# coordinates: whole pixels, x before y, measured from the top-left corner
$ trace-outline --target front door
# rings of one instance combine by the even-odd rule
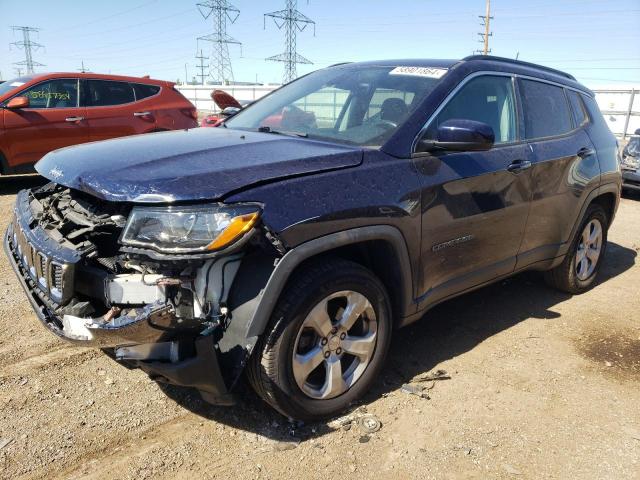
[[[514,84],[511,76],[483,75],[470,79],[447,101],[427,127],[424,138],[435,140],[438,125],[449,119],[468,119],[482,122],[492,127],[495,135],[495,143],[492,149],[482,152],[439,152],[416,159],[416,167],[422,179],[422,239],[420,308],[496,278],[513,272],[526,224],[531,192],[528,158],[530,154],[528,145],[520,141]]]
[[[78,106],[78,78],[48,80],[33,86],[17,94],[16,96],[26,96],[30,103],[28,108],[16,109],[4,109],[4,125],[9,154],[8,162],[13,171],[27,170],[44,155],[52,150],[89,141],[88,127],[85,117],[85,108]]]

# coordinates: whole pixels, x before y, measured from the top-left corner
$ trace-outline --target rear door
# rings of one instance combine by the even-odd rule
[[[467,119],[483,122],[492,127],[496,138],[493,148],[483,152],[439,152],[416,159],[416,167],[422,178],[422,290],[421,308],[454,294],[512,272],[525,228],[530,196],[530,172],[526,167],[528,147],[520,138],[514,79],[509,75],[486,74],[470,79],[454,93],[428,125],[424,138],[436,140],[437,125],[449,119]]]
[[[148,132],[155,128],[155,122],[152,112],[145,111],[136,100],[134,87],[131,83],[122,81],[88,79],[83,81],[83,99],[87,106],[87,116],[89,127],[89,134],[92,141],[102,140]]]
[[[570,240],[570,236],[588,193],[599,184],[600,171],[594,147],[585,129],[589,120],[579,95],[574,91],[559,85],[537,80],[520,78],[519,83],[523,107],[524,128],[530,151],[533,166],[531,170],[533,191],[531,207],[518,261],[518,268],[558,256]]]
[[[8,147],[8,162],[10,167],[19,171],[26,170],[48,152],[60,148],[89,141],[89,133],[85,109],[79,105],[78,94],[78,78],[60,78],[41,82],[18,93],[14,96],[26,96],[30,102],[29,108],[19,109],[4,109],[4,118],[5,140]]]

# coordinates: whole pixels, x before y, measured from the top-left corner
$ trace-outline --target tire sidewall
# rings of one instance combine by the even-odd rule
[[[387,293],[379,280],[363,268],[353,268],[339,277],[332,275],[325,275],[316,281],[312,293],[289,305],[287,309],[292,315],[289,319],[282,317],[277,321],[286,325],[277,341],[277,382],[282,394],[288,396],[288,402],[295,411],[299,412],[298,418],[325,417],[346,408],[365,393],[378,375],[383,365],[390,342],[392,326],[390,304]],[[308,397],[297,384],[293,375],[293,355],[296,339],[301,326],[311,309],[330,294],[343,290],[351,290],[362,294],[368,299],[375,311],[377,322],[377,342],[370,364],[352,387],[344,393],[334,398],[321,400]]]

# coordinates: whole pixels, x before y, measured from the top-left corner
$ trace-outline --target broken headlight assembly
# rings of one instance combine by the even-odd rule
[[[621,163],[621,165],[622,169],[629,170],[636,170],[640,168],[640,159],[629,155],[623,157]]]
[[[219,250],[229,246],[240,239],[253,228],[260,216],[260,208],[256,205],[229,205],[209,204],[196,206],[154,207],[134,207],[130,214],[120,240],[123,245],[152,249],[162,253],[203,253]]]

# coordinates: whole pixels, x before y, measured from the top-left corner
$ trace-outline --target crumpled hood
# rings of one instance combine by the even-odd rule
[[[363,153],[360,149],[274,134],[243,131],[220,128],[199,128],[194,130],[153,133],[69,147],[48,153],[36,165],[36,171],[55,183],[86,192],[104,200],[149,203],[219,199],[230,193],[257,183],[283,178],[360,165]]]

